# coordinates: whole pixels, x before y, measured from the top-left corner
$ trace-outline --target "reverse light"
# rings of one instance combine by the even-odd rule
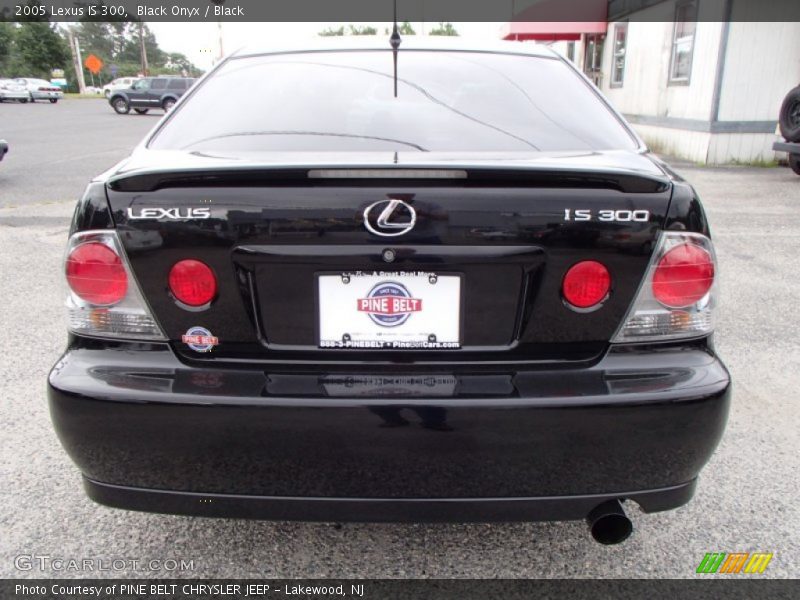
[[[76,334],[98,337],[129,339],[164,340],[165,336],[156,322],[138,287],[116,232],[110,229],[77,233],[70,237],[65,260],[65,271],[69,291],[66,304],[68,312],[69,329]]]
[[[669,231],[662,233],[637,295],[622,325],[611,341],[619,342],[654,341],[700,336],[711,333],[714,327],[713,312],[716,305],[716,261],[712,244],[709,238],[700,234]]]
[[[580,309],[590,309],[605,300],[609,293],[611,282],[611,278],[607,268],[600,262],[588,260],[579,262],[572,266],[565,275],[562,284],[562,293],[565,300],[573,307]]]
[[[190,259],[185,259],[175,264],[170,271],[168,279],[170,290],[177,300],[191,307],[200,307],[210,303],[216,295],[217,289],[217,280],[211,268],[201,261]]]

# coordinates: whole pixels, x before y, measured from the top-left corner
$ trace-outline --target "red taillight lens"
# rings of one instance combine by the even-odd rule
[[[659,261],[653,276],[652,288],[655,298],[664,305],[671,308],[683,308],[693,305],[707,294],[713,284],[714,274],[714,266],[712,258],[706,250],[695,244],[684,243],[670,249]]]
[[[176,299],[185,304],[193,307],[202,306],[208,303],[215,297],[217,289],[216,277],[210,267],[197,260],[188,259],[180,261],[173,266],[169,274],[169,288]]]
[[[117,303],[125,297],[128,284],[126,271],[119,256],[110,248],[104,244],[97,242],[87,242],[76,247],[68,256],[66,262],[66,275],[68,283],[73,292],[85,301],[92,304],[105,306]]]
[[[573,306],[579,308],[590,308],[604,300],[609,293],[611,282],[610,274],[604,265],[596,261],[582,261],[572,266],[565,275],[562,286],[562,292],[566,301]]]

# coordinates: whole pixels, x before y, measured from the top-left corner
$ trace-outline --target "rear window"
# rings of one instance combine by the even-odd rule
[[[172,90],[185,90],[187,87],[186,80],[182,79],[173,79],[168,81],[167,89]]]
[[[167,83],[165,79],[154,79],[153,81],[152,79],[151,89],[156,90],[165,89]]]
[[[637,145],[628,132],[579,76],[559,59],[489,53],[400,51],[398,58],[398,98],[393,95],[392,55],[390,51],[324,52],[247,57],[231,60],[193,92],[188,102],[175,111],[150,143],[151,148],[196,151],[358,151],[381,150],[404,151],[554,151],[634,149]]]

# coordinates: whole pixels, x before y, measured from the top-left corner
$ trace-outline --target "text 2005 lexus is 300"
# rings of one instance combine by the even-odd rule
[[[482,521],[588,519],[595,538],[607,544],[623,540],[632,529],[620,503],[635,502],[647,513],[686,504],[725,427],[731,380],[712,343],[717,292],[716,262],[706,217],[694,190],[651,154],[622,118],[572,65],[547,49],[522,43],[487,46],[405,39],[398,51],[384,39],[293,49],[240,51],[224,61],[189,91],[127,159],[90,183],[74,214],[64,267],[68,285],[69,345],[49,376],[50,408],[60,440],[83,474],[87,494],[99,503],[128,509],[197,515],[332,521]]]

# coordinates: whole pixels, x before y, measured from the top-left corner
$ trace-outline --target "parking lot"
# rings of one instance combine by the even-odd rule
[[[709,214],[721,271],[722,306],[719,312],[717,347],[733,374],[734,400],[728,428],[718,451],[701,476],[695,500],[677,511],[647,515],[632,507],[635,535],[621,546],[604,547],[592,541],[583,523],[479,524],[314,524],[205,519],[118,511],[95,505],[83,495],[78,472],[61,448],[50,424],[45,395],[46,375],[66,343],[61,261],[73,204],[88,180],[126,155],[161,115],[116,115],[103,100],[68,100],[54,104],[0,105],[0,137],[8,140],[11,152],[0,164],[0,292],[3,296],[0,383],[2,397],[0,455],[3,509],[0,513],[0,577],[82,576],[199,577],[691,577],[706,552],[771,552],[775,556],[762,577],[797,577],[800,573],[800,505],[796,499],[800,408],[796,391],[800,384],[800,277],[796,276],[800,247],[800,179],[787,168],[702,168],[679,165],[678,170],[697,187]],[[16,558],[20,556],[137,560],[141,568],[151,560],[182,559],[193,563],[186,571],[112,569],[101,573],[29,569]]]

